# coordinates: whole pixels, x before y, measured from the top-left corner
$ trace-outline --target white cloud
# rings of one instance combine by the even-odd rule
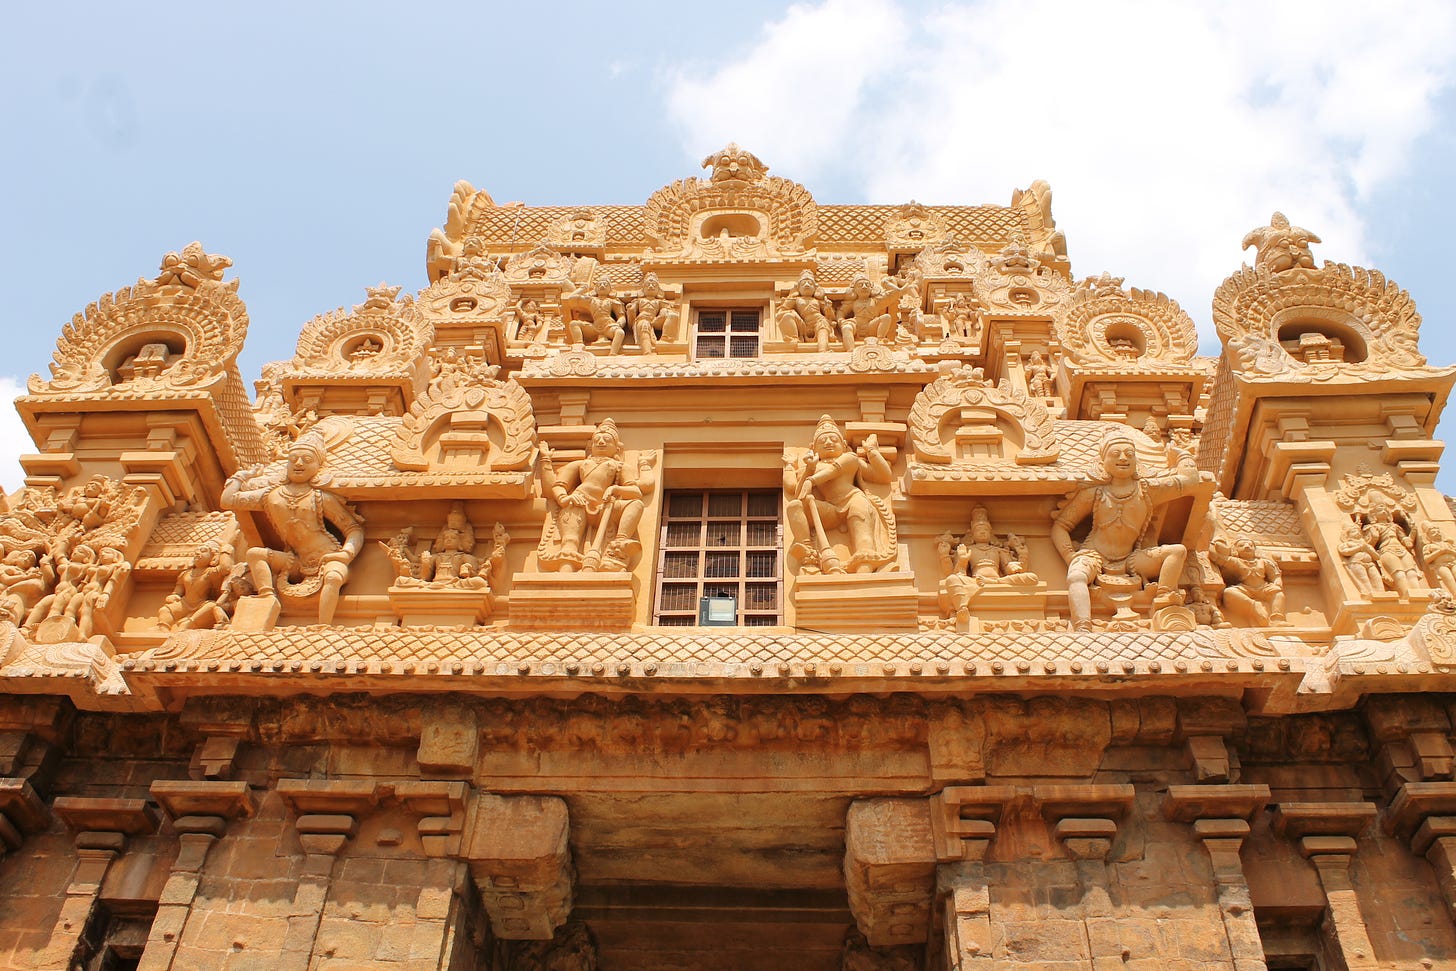
[[[807,183],[854,185],[868,202],[1006,203],[1013,189],[1045,177],[1055,189],[1054,215],[1069,237],[1069,253],[1079,276],[1110,270],[1138,286],[1165,290],[1181,301],[1206,332],[1211,291],[1240,261],[1239,240],[1277,208],[1324,237],[1316,257],[1354,263],[1366,259],[1365,199],[1402,174],[1416,139],[1433,125],[1435,96],[1452,81],[1456,9],[1436,0],[1377,5],[1338,0],[1311,7],[1240,0],[1222,4],[1110,1],[1073,5],[1049,0],[985,0],[911,9],[888,0],[826,0],[796,7],[763,28],[757,46],[705,74],[679,70],[669,92],[669,110],[691,151],[704,153],[733,138],[771,164],[776,173]]]
[[[25,393],[24,381],[8,376],[0,376],[0,488],[9,493],[23,485],[24,474],[18,463],[18,456],[36,451],[19,415],[11,404],[17,396]]]

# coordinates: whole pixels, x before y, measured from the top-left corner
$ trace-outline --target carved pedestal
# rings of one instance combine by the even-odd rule
[[[918,593],[911,574],[907,572],[872,574],[818,574],[800,575],[796,580],[794,598],[798,627],[827,632],[897,632],[918,630]]]
[[[403,626],[468,626],[484,623],[491,617],[495,596],[487,589],[474,590],[457,588],[403,587],[390,587],[388,593],[391,608]]]
[[[239,598],[233,617],[231,626],[234,630],[245,631],[259,631],[273,629],[281,613],[281,604],[275,596],[251,596]]]
[[[955,618],[957,631],[964,633],[979,633],[986,623],[1045,618],[1045,594],[1048,586],[1044,581],[1029,585],[985,584],[972,595],[967,606],[969,616],[964,619],[956,616],[952,595],[942,580],[937,594],[943,615]]]
[[[555,630],[621,630],[630,628],[634,618],[635,593],[631,574],[626,572],[570,573],[516,573],[510,595],[510,619],[513,627]]]

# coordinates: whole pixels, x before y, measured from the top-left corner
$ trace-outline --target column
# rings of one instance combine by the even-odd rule
[[[1301,851],[1316,868],[1327,900],[1325,934],[1330,944],[1331,957],[1341,960],[1349,971],[1376,968],[1373,949],[1355,890],[1349,875],[1349,865],[1358,845],[1356,839],[1376,817],[1377,811],[1373,803],[1283,803],[1279,808],[1275,823],[1275,831],[1298,841]]]

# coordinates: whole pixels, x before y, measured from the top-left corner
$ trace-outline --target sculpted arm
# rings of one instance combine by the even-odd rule
[[[882,484],[889,483],[892,478],[891,467],[879,449],[876,435],[871,435],[866,438],[863,446],[864,458],[859,461],[860,470],[865,480]]]
[[[1069,531],[1091,513],[1095,497],[1095,488],[1087,487],[1078,491],[1055,517],[1050,532],[1053,544],[1064,560],[1069,562],[1076,551],[1077,547]]]
[[[1189,453],[1180,451],[1174,469],[1169,473],[1145,479],[1149,496],[1154,504],[1160,504],[1182,496],[1201,481],[1205,473],[1200,473],[1195,461]]]
[[[234,509],[260,509],[270,490],[270,485],[246,490],[243,486],[259,476],[258,470],[248,469],[234,473],[226,482],[220,498],[220,504],[223,508]]]

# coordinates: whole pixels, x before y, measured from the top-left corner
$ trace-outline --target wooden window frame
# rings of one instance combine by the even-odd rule
[[[781,489],[680,489],[664,491],[654,588],[653,623],[659,626],[697,626],[701,597],[731,594],[735,599],[736,627],[782,626],[784,615],[784,563]],[[673,514],[674,497],[700,496],[697,515]],[[766,592],[772,586],[773,609],[753,606],[752,598]],[[739,497],[737,514],[722,513],[722,504],[728,496]],[[727,564],[730,556],[737,556],[737,570],[709,575]],[[685,527],[695,522],[698,527],[696,539],[689,543]],[[729,524],[737,524],[736,542],[727,535]],[[685,571],[691,557],[696,557],[691,572]],[[754,525],[759,538],[768,542],[754,542]],[[753,510],[773,508],[772,515]],[[667,595],[672,589],[678,593],[676,598]]]

